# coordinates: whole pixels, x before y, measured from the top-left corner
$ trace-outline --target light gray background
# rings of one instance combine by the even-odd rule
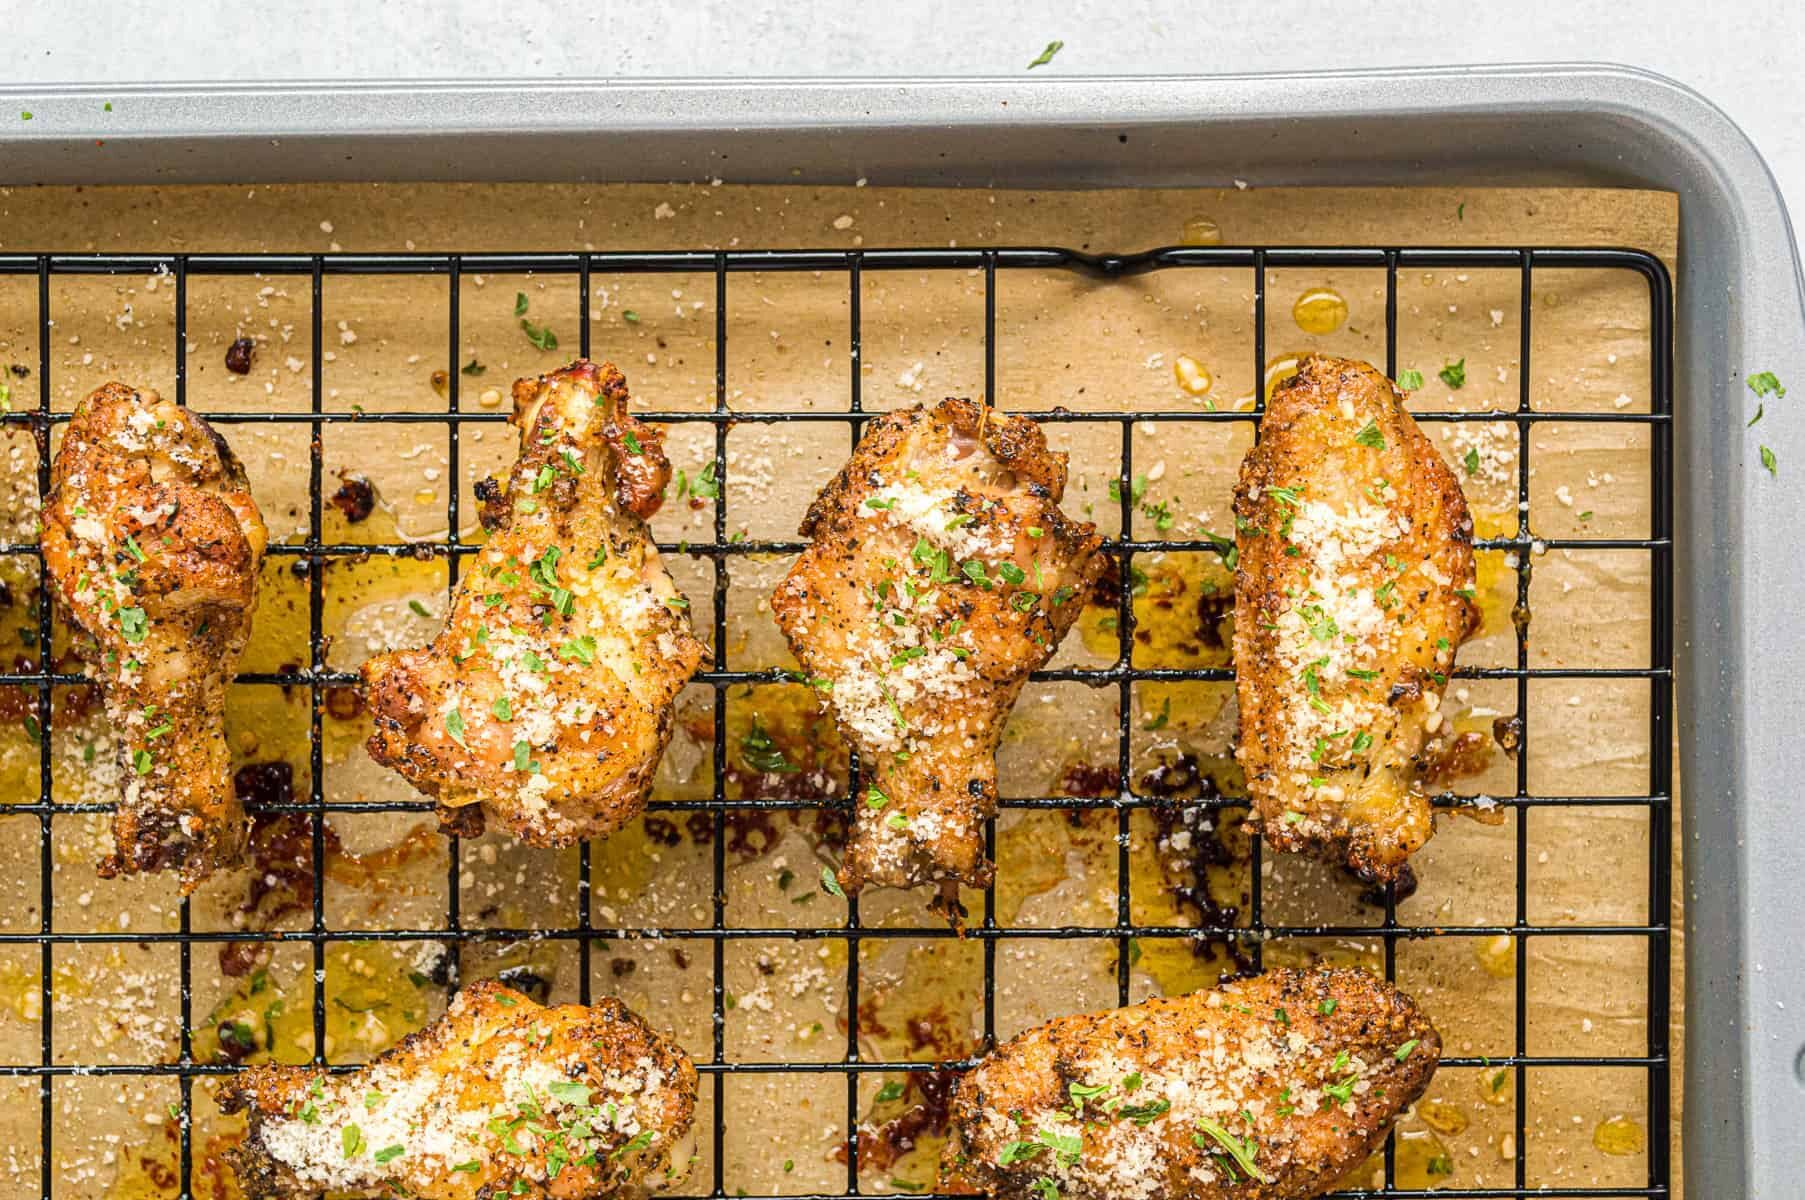
[[[293,79],[875,75],[1017,73],[1054,37],[1067,45],[1045,74],[1200,73],[1550,61],[1610,61],[1653,69],[1688,84],[1724,108],[1764,151],[1788,198],[1805,205],[1805,133],[1798,85],[1805,7],[1799,0],[1747,0],[1710,5],[1626,0],[1118,0],[1002,5],[980,0],[692,0],[662,8],[645,0],[487,0],[467,6],[418,0],[284,0],[261,6],[206,0],[0,0],[10,83]],[[1797,527],[1786,492],[1742,495],[1747,486],[1781,487],[1757,476],[1749,441],[1734,482],[1725,483],[1731,453],[1720,440],[1687,455],[1694,479],[1726,490],[1732,541],[1696,548],[1741,597],[1783,594],[1790,562],[1761,531]],[[1757,303],[1732,306],[1732,338],[1754,362],[1720,362],[1726,344],[1702,339],[1685,384],[1703,397],[1715,394],[1705,372],[1719,379],[1757,367],[1791,373],[1785,351],[1796,344],[1796,301],[1777,239],[1758,229],[1776,269],[1744,281]],[[1689,681],[1695,711],[1726,713],[1732,735],[1705,745],[1736,777],[1711,821],[1738,816],[1748,780],[1780,797],[1778,739],[1747,724],[1750,713],[1781,710],[1795,675],[1758,660],[1748,664],[1760,694],[1724,707],[1713,676]],[[1728,1020],[1755,1032],[1738,1048],[1735,1029],[1714,1040],[1719,1059],[1692,1058],[1721,1073],[1713,1100],[1736,1100],[1754,1051],[1790,1056],[1798,1042],[1780,1003],[1785,962],[1746,981],[1732,971],[1694,982],[1696,993],[1736,1007]],[[1764,1057],[1754,1111],[1728,1121],[1725,1158],[1779,1145],[1792,1090]],[[1740,644],[1784,648],[1797,640],[1787,612],[1738,599]],[[1787,876],[1776,871],[1750,901],[1754,913],[1773,912]],[[1719,913],[1718,931],[1742,940],[1758,932],[1747,914]],[[1696,633],[1726,658],[1736,639],[1708,619]],[[1797,856],[1797,841],[1778,836],[1756,843],[1774,863]],[[1724,601],[1705,571],[1690,598],[1700,613]],[[1770,420],[1767,427],[1790,465],[1795,436]],[[1700,528],[1722,527],[1701,501],[1687,519]],[[1762,521],[1740,519],[1760,504]]]
[[[232,0],[0,0],[10,83],[299,79],[731,76],[900,76],[904,74],[1015,74],[1056,37],[1066,43],[1057,59],[1033,73],[1239,72],[1537,61],[1614,61],[1657,70],[1702,91],[1754,136],[1795,209],[1805,202],[1805,101],[1800,101],[1801,47],[1805,47],[1805,4],[1784,0],[1686,4],[1674,0],[1384,0],[1121,0],[995,4],[986,0],[690,0],[673,4],[611,0],[286,0],[266,6]]]
[[[1203,73],[1541,61],[1613,61],[1654,69],[1695,87],[1721,106],[1755,138],[1794,205],[1805,204],[1805,105],[1798,92],[1805,35],[1805,2],[1762,0],[1709,4],[1612,0],[1091,0],[1006,4],[977,0],[692,0],[665,4],[611,0],[285,0],[265,6],[218,0],[0,0],[9,83],[295,79],[871,75],[1019,73],[1052,38],[1066,43],[1054,62],[1034,74]]]

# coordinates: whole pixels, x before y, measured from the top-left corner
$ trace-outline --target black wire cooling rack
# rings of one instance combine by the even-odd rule
[[[1516,948],[1514,1053],[1492,1058],[1445,1057],[1442,1066],[1511,1068],[1516,1086],[1514,1182],[1510,1187],[1407,1191],[1395,1187],[1394,1147],[1386,1145],[1384,1189],[1342,1195],[1519,1197],[1546,1190],[1527,1186],[1527,1070],[1633,1068],[1647,1076],[1646,1186],[1558,1188],[1568,1196],[1628,1197],[1668,1195],[1671,1082],[1669,1031],[1672,750],[1672,299],[1670,278],[1657,257],[1635,250],[1554,248],[1181,248],[1118,257],[1047,248],[344,255],[0,255],[0,276],[36,276],[39,338],[37,407],[0,415],[0,426],[29,426],[38,437],[40,493],[50,489],[50,428],[68,415],[52,411],[52,281],[58,277],[166,274],[174,283],[175,400],[186,402],[187,284],[196,277],[243,276],[302,278],[311,284],[311,408],[307,413],[209,412],[214,424],[294,423],[312,430],[308,538],[268,549],[309,565],[310,662],[296,673],[241,673],[239,682],[301,687],[311,692],[311,793],[306,800],[261,809],[309,814],[314,885],[310,928],[281,934],[193,930],[184,899],[177,932],[58,932],[53,910],[52,817],[107,807],[53,801],[51,739],[53,687],[85,681],[54,670],[45,651],[37,671],[0,673],[0,684],[36,687],[41,784],[39,798],[4,809],[40,820],[41,926],[37,932],[0,932],[0,944],[37,945],[41,956],[41,1056],[38,1062],[0,1064],[0,1075],[40,1080],[43,1195],[53,1192],[53,1078],[76,1075],[174,1076],[181,1094],[180,1188],[190,1195],[192,1081],[237,1069],[194,1060],[191,1038],[191,951],[198,943],[275,941],[311,943],[315,1062],[325,1063],[325,947],[334,940],[423,940],[451,945],[533,938],[575,940],[580,958],[580,1000],[591,1000],[591,944],[598,940],[678,936],[711,941],[713,958],[712,1055],[697,1065],[714,1096],[712,1177],[698,1195],[725,1200],[725,1084],[733,1073],[846,1074],[846,1191],[789,1200],[832,1200],[859,1195],[858,1082],[864,1073],[929,1071],[943,1064],[868,1060],[860,1053],[857,1015],[860,939],[951,937],[946,927],[863,927],[853,898],[845,926],[747,928],[726,921],[727,809],[819,809],[819,800],[726,799],[726,688],[780,680],[779,672],[734,670],[725,658],[729,564],[735,556],[799,551],[801,543],[727,538],[727,436],[732,425],[848,422],[855,437],[870,415],[861,405],[861,277],[866,272],[909,270],[983,274],[984,396],[996,397],[996,275],[1011,270],[1066,270],[1104,279],[1172,269],[1244,270],[1252,282],[1254,380],[1266,374],[1265,283],[1269,269],[1368,268],[1386,272],[1385,373],[1397,375],[1398,277],[1403,269],[1502,269],[1521,273],[1519,395],[1515,410],[1417,413],[1424,422],[1513,422],[1517,435],[1517,529],[1476,546],[1516,553],[1519,606],[1528,607],[1531,549],[1640,549],[1651,557],[1649,667],[1530,668],[1527,636],[1519,635],[1514,666],[1459,669],[1456,678],[1513,680],[1521,729],[1513,793],[1496,801],[1515,810],[1515,917],[1507,923],[1446,928],[1400,924],[1390,890],[1380,926],[1278,925],[1264,921],[1259,842],[1254,840],[1247,924],[1219,927],[1134,924],[1128,886],[1130,813],[1160,802],[1130,791],[1131,692],[1138,681],[1232,680],[1231,669],[1151,669],[1132,666],[1133,603],[1120,588],[1117,661],[1106,668],[1045,670],[1035,677],[1117,689],[1119,797],[1005,797],[1002,808],[1113,809],[1118,821],[1117,903],[1113,925],[1020,928],[998,926],[993,889],[966,932],[983,946],[983,1033],[995,1037],[996,945],[1007,939],[1114,939],[1119,1002],[1130,999],[1130,938],[1237,939],[1257,966],[1267,937],[1294,936],[1381,938],[1386,978],[1395,978],[1398,939],[1505,936]],[[449,489],[447,538],[433,545],[328,544],[322,538],[322,429],[331,423],[447,425],[450,478],[459,479],[459,433],[466,424],[504,419],[461,407],[459,283],[464,273],[574,275],[579,286],[580,354],[591,354],[590,277],[594,274],[703,274],[714,279],[714,403],[708,412],[640,412],[645,421],[707,424],[714,432],[713,541],[680,547],[713,563],[715,668],[695,677],[713,690],[713,794],[706,800],[653,802],[650,809],[702,811],[713,816],[712,921],[696,929],[616,929],[595,926],[590,901],[590,847],[580,847],[578,906],[568,927],[543,929],[466,928],[459,909],[459,854],[450,855],[447,927],[428,931],[329,928],[325,911],[323,818],[330,812],[431,810],[426,801],[324,802],[321,726],[325,691],[356,679],[328,669],[322,627],[322,567],[337,556],[432,553],[446,557],[453,586],[461,557],[479,548],[459,541],[459,488]],[[448,280],[445,412],[327,412],[322,405],[323,292],[326,279],[424,275]],[[728,407],[728,278],[743,272],[840,273],[848,283],[850,338],[847,411],[749,412]],[[1531,407],[1532,276],[1541,269],[1634,271],[1648,283],[1651,411],[1565,411]],[[78,1066],[55,1061],[52,952],[59,944],[172,942],[179,944],[181,1034],[178,1060],[166,1064]],[[725,1051],[725,946],[730,939],[846,939],[848,1027],[844,1059],[836,1062],[730,1062]],[[1535,795],[1528,788],[1529,684],[1543,678],[1644,678],[1650,687],[1648,793],[1634,796]],[[1555,936],[1634,939],[1646,944],[1646,1054],[1638,1056],[1531,1056],[1527,1050],[1527,939]],[[1529,920],[1528,811],[1565,806],[1632,806],[1646,809],[1649,859],[1646,924],[1539,924]],[[1651,456],[1650,537],[1536,539],[1529,520],[1530,431],[1550,421],[1644,426]],[[1121,529],[1134,530],[1132,427],[1138,422],[1257,422],[1261,409],[1257,385],[1254,412],[1027,410],[1012,396],[1011,410],[1044,422],[1115,426],[1120,440]],[[1136,553],[1217,550],[1210,541],[1143,540],[1125,534],[1105,546],[1124,572]],[[51,647],[51,605],[38,609],[39,647]],[[40,556],[36,544],[12,544],[0,554]]]

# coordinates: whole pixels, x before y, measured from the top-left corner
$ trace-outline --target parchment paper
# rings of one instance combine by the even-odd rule
[[[339,186],[0,190],[0,251],[378,251],[1050,244],[1114,251],[1196,240],[1211,222],[1225,245],[1625,245],[1675,258],[1678,204],[1667,194],[1600,190],[948,191],[696,186]],[[1384,361],[1384,277],[1379,271],[1271,271],[1265,282],[1268,362],[1254,361],[1250,272],[1177,270],[1107,285],[1056,272],[999,275],[997,403],[1006,408],[1237,410],[1309,349]],[[1514,1082],[1492,1070],[1446,1068],[1399,1131],[1402,1186],[1506,1186],[1523,1152],[1530,1187],[1640,1186],[1646,1178],[1642,1071],[1530,1071],[1526,1147],[1513,1145]],[[594,925],[663,928],[666,938],[596,942],[593,980],[710,1057],[711,947],[685,932],[709,923],[711,829],[670,813],[594,848]],[[736,409],[845,409],[849,371],[847,279],[827,273],[731,277],[727,385]],[[188,398],[199,410],[306,412],[311,368],[305,279],[195,278],[189,282]],[[326,406],[334,411],[444,411],[432,375],[449,361],[444,279],[332,279],[324,290]],[[1398,364],[1423,374],[1422,410],[1514,408],[1520,384],[1518,275],[1513,271],[1435,271],[1400,278]],[[1632,275],[1539,271],[1533,301],[1533,400],[1540,409],[1648,411],[1648,299]],[[862,390],[870,410],[983,391],[983,279],[965,272],[868,272],[863,282]],[[343,472],[372,482],[380,507],[358,524],[326,507],[325,540],[363,543],[443,537],[449,489],[461,488],[464,535],[475,536],[473,483],[513,457],[505,426],[467,427],[454,480],[443,425],[328,425],[321,440],[329,491]],[[171,1062],[179,1040],[176,948],[129,943],[56,949],[55,1061],[90,1064]],[[728,942],[726,1052],[730,1061],[840,1061],[846,1047],[845,940]],[[591,308],[595,354],[620,363],[645,407],[702,410],[713,401],[715,292],[709,276],[595,277]],[[882,939],[861,946],[862,1053],[931,1060],[973,1053],[982,1033],[982,947],[972,941]],[[1647,921],[1648,809],[1598,806],[1535,810],[1529,817],[1528,919],[1580,925]],[[1530,790],[1547,795],[1641,795],[1650,787],[1646,680],[1532,681],[1527,715]],[[166,277],[57,278],[52,288],[52,393],[59,409],[113,377],[170,392],[174,379],[174,289]],[[57,1195],[173,1196],[172,1079],[56,1079]],[[729,1077],[724,1187],[759,1195],[843,1188],[844,1075]],[[1645,950],[1638,938],[1529,939],[1529,1054],[1645,1054]],[[1604,550],[1534,556],[1532,666],[1647,666],[1648,556]],[[1537,536],[1647,536],[1649,491],[1647,427],[1549,423],[1532,430],[1530,527]],[[998,821],[999,921],[1014,926],[1113,922],[1117,889],[1114,815],[1011,812]],[[325,908],[332,928],[444,928],[448,904],[446,845],[414,815],[340,814]],[[501,416],[508,383],[576,352],[575,279],[466,276],[460,298],[463,408]],[[1117,693],[1074,685],[1030,685],[1000,755],[1006,796],[1111,791]],[[443,956],[434,944],[333,944],[326,981],[334,1060],[367,1057],[443,1008]],[[1516,957],[1507,940],[1452,936],[1398,943],[1398,978],[1434,1015],[1452,1055],[1511,1054]],[[842,924],[845,905],[818,887],[834,828],[809,816],[729,823],[728,923],[809,928]],[[1138,533],[1228,532],[1229,488],[1252,425],[1196,422],[1134,428],[1134,470],[1146,480]],[[843,425],[736,427],[729,436],[728,530],[784,539],[850,447]],[[426,641],[445,607],[443,561],[381,558],[329,566],[324,583],[331,666],[349,670],[376,648]],[[1449,928],[1515,919],[1515,813],[1497,824],[1444,815],[1399,922]],[[493,837],[462,847],[459,907],[466,926],[574,927],[577,856],[521,849]],[[996,1034],[1115,1000],[1116,941],[1003,941],[997,953]],[[259,963],[264,977],[224,975],[212,944],[193,950],[196,1057],[216,1053],[219,1022],[278,1028],[274,1056],[303,1062],[313,1048],[269,1002],[305,1014],[313,1001],[308,948],[296,941]],[[58,816],[53,823],[57,931],[174,930],[178,909],[168,881],[95,879],[105,817]],[[1226,579],[1209,554],[1147,559],[1137,665],[1224,665]],[[1136,922],[1197,923],[1176,893],[1209,838],[1230,861],[1200,868],[1229,902],[1246,890],[1245,842],[1232,821],[1165,827],[1133,814],[1130,899]],[[1224,780],[1233,727],[1232,687],[1198,683],[1137,690],[1131,786],[1188,755]],[[781,786],[830,799],[843,789],[845,756],[797,688],[728,695],[730,747],[760,718],[803,768]],[[219,426],[245,461],[274,539],[301,540],[308,526],[308,426]],[[1465,484],[1483,535],[1515,531],[1516,434],[1507,426],[1428,427]],[[1266,923],[1379,925],[1384,915],[1326,869],[1268,855],[1261,866]],[[306,692],[238,687],[229,720],[239,763],[287,762],[306,797]],[[790,663],[763,600],[788,563],[756,558],[734,562],[724,657],[736,670]],[[116,787],[104,726],[60,697],[51,755],[58,800],[108,800]],[[290,669],[306,660],[305,584],[271,558],[246,671]],[[1049,433],[1073,458],[1066,508],[1116,533],[1116,431],[1072,423]],[[39,1061],[38,950],[0,949],[0,1062]],[[38,819],[0,816],[0,929],[38,929]],[[327,802],[412,796],[359,749],[364,719],[325,718]],[[1130,948],[1133,996],[1206,985],[1233,962],[1182,941],[1145,940]],[[465,947],[461,977],[527,968],[561,1001],[577,997],[574,942]],[[658,797],[707,796],[711,694],[689,689]],[[36,403],[36,280],[0,278],[0,362],[25,365],[11,403]],[[1462,664],[1513,665],[1514,564],[1489,551],[1480,563],[1487,622]],[[210,884],[193,906],[195,929],[306,928],[306,912],[244,911],[250,871]],[[0,1106],[7,1194],[36,1194],[36,1083],[19,1079],[17,1102]],[[34,538],[37,457],[28,434],[13,428],[6,441],[7,539]],[[1509,681],[1469,681],[1450,689],[1459,727],[1485,735],[1517,706]],[[1269,942],[1265,962],[1384,961],[1378,936]],[[0,740],[0,794],[35,799],[37,751],[15,713]],[[197,1083],[197,1191],[233,1195],[214,1155],[230,1131]],[[932,1186],[933,1138],[864,1175],[876,1192]],[[661,539],[706,541],[713,504],[673,496],[655,522]],[[1116,654],[1101,608],[1069,637],[1058,662],[1104,665]],[[874,892],[861,907],[865,925],[934,923],[918,897]],[[1469,795],[1510,792],[1516,765],[1494,748],[1451,788]],[[858,1111],[874,1125],[916,1111],[922,1094],[879,1100],[885,1080],[863,1076]],[[1327,288],[1348,310],[1333,331],[1306,333],[1293,302]],[[674,426],[666,449],[692,481],[711,453],[704,428]],[[708,628],[711,566],[679,554],[671,567]],[[28,625],[29,556],[4,566],[13,597],[0,637]],[[1675,1129],[1680,1114],[1680,949],[1676,930],[1672,995]],[[259,342],[249,376],[226,372],[224,350],[239,335]],[[521,331],[516,295],[561,344],[540,352]],[[730,761],[730,795],[768,794],[773,783]],[[714,1169],[705,1135],[688,1190],[708,1190]],[[1200,396],[1174,373],[1182,355],[1212,378]],[[1454,391],[1437,374],[1458,359],[1466,382]],[[702,1128],[716,1118],[705,1081]]]

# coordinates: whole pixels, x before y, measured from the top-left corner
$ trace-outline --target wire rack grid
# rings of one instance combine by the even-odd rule
[[[1218,928],[1135,924],[1129,903],[1130,813],[1159,804],[1129,786],[1132,687],[1145,681],[1232,680],[1231,668],[1136,668],[1131,652],[1135,615],[1129,589],[1120,589],[1118,659],[1108,667],[1045,669],[1036,680],[1074,682],[1118,691],[1117,763],[1124,786],[1115,797],[1010,796],[1003,809],[1112,809],[1117,815],[1117,899],[1113,925],[1018,928],[998,925],[994,887],[965,933],[983,947],[983,1035],[995,1041],[997,944],[1015,938],[1115,940],[1118,1001],[1130,1000],[1130,938],[1239,938],[1256,965],[1271,936],[1382,938],[1386,978],[1395,978],[1398,940],[1459,934],[1510,938],[1516,951],[1514,1053],[1502,1058],[1444,1057],[1443,1067],[1508,1067],[1516,1076],[1515,1145],[1527,1146],[1525,1075],[1530,1068],[1633,1068],[1646,1072],[1648,1140],[1646,1185],[1560,1189],[1572,1196],[1665,1196],[1671,1183],[1667,1142],[1671,1097],[1669,1030],[1672,753],[1672,296],[1669,275],[1654,255],[1626,249],[1177,247],[1130,255],[1093,255],[1059,248],[668,251],[519,254],[0,255],[0,276],[35,276],[39,325],[37,405],[0,416],[0,426],[27,426],[37,435],[39,493],[50,490],[50,428],[68,416],[52,408],[52,281],[59,277],[164,273],[175,286],[175,400],[186,402],[187,281],[217,275],[306,279],[311,292],[311,408],[305,413],[209,412],[218,426],[293,421],[311,429],[309,533],[304,541],[272,544],[268,552],[308,564],[310,662],[296,673],[240,673],[239,682],[296,686],[310,692],[310,796],[261,810],[308,814],[314,884],[310,928],[280,935],[192,929],[185,899],[176,932],[63,932],[53,919],[51,822],[54,815],[105,810],[105,806],[54,801],[50,739],[53,687],[85,682],[81,675],[57,672],[45,654],[37,670],[0,673],[0,683],[37,689],[41,794],[7,810],[38,817],[41,840],[41,928],[0,934],[0,944],[36,945],[41,956],[41,1056],[39,1062],[0,1064],[0,1075],[40,1080],[42,1195],[53,1194],[53,1079],[76,1074],[174,1076],[181,1092],[180,1189],[192,1194],[192,1081],[238,1069],[195,1060],[191,1039],[191,953],[196,944],[281,938],[312,945],[315,1063],[325,1066],[325,951],[340,938],[430,940],[451,945],[529,937],[574,940],[580,957],[580,1000],[590,1001],[593,941],[670,936],[669,930],[597,927],[590,901],[590,846],[579,847],[578,908],[566,928],[467,928],[459,910],[459,854],[450,855],[445,929],[349,930],[330,928],[325,908],[323,818],[332,811],[431,811],[427,801],[324,801],[321,717],[325,691],[357,680],[328,666],[322,628],[323,566],[338,555],[443,555],[454,588],[460,560],[480,547],[460,540],[459,488],[449,489],[446,539],[434,545],[328,544],[322,538],[322,429],[330,423],[448,425],[449,477],[459,478],[459,430],[503,418],[460,405],[460,280],[465,273],[575,275],[579,291],[579,354],[591,354],[591,274],[712,276],[714,287],[714,398],[706,412],[641,412],[644,421],[712,427],[716,479],[711,542],[661,546],[712,562],[714,666],[695,679],[714,690],[712,797],[652,802],[649,809],[712,814],[711,924],[677,932],[713,943],[712,1054],[697,1065],[714,1099],[712,1175],[696,1195],[725,1200],[725,1084],[731,1073],[845,1073],[847,1143],[845,1191],[789,1199],[832,1200],[860,1195],[858,1083],[864,1073],[928,1071],[947,1064],[868,1060],[860,1050],[857,1019],[848,1019],[844,1058],[828,1062],[731,1062],[726,1052],[725,950],[730,939],[842,939],[847,941],[847,1013],[857,1013],[861,938],[949,938],[946,927],[863,927],[855,897],[843,926],[750,928],[727,923],[725,827],[728,809],[818,809],[819,800],[728,799],[722,772],[727,759],[726,688],[781,681],[780,671],[733,669],[725,654],[730,563],[738,556],[801,551],[801,542],[728,538],[728,430],[735,425],[805,421],[849,423],[854,438],[871,415],[861,403],[861,278],[865,273],[903,270],[982,273],[984,397],[996,403],[997,276],[1010,270],[1069,271],[1109,280],[1152,271],[1211,268],[1252,273],[1254,379],[1266,371],[1266,272],[1286,268],[1373,268],[1385,276],[1385,372],[1397,375],[1398,278],[1403,269],[1502,269],[1521,273],[1519,396],[1514,410],[1418,412],[1422,422],[1511,422],[1517,435],[1517,529],[1475,547],[1516,553],[1518,605],[1528,607],[1531,549],[1640,549],[1651,557],[1651,640],[1648,667],[1532,668],[1526,634],[1518,634],[1514,666],[1458,669],[1456,678],[1513,680],[1522,732],[1513,793],[1496,801],[1517,811],[1514,919],[1447,930],[1400,923],[1390,889],[1380,926],[1278,925],[1263,919],[1259,842],[1254,840],[1248,923]],[[448,402],[443,412],[338,413],[322,405],[323,293],[328,278],[438,276],[448,280]],[[728,279],[741,272],[842,273],[849,287],[848,407],[845,411],[745,412],[728,407]],[[1647,281],[1651,348],[1649,412],[1553,411],[1531,406],[1531,278],[1538,269],[1632,271]],[[180,1056],[166,1064],[78,1066],[55,1061],[52,949],[85,942],[177,942],[180,974]],[[1527,1043],[1527,942],[1549,936],[1638,939],[1647,945],[1646,1054],[1626,1056],[1530,1055]],[[1540,678],[1643,678],[1650,688],[1648,791],[1636,796],[1539,795],[1529,789],[1529,683]],[[1647,810],[1647,919],[1641,924],[1544,924],[1530,920],[1527,813],[1562,806],[1634,806]],[[1648,429],[1651,479],[1649,537],[1536,539],[1529,526],[1530,434],[1549,421],[1607,423]],[[1120,437],[1120,536],[1105,543],[1125,576],[1135,554],[1172,551],[1220,552],[1214,542],[1134,537],[1133,428],[1138,422],[1258,422],[1263,407],[1256,393],[1254,412],[1012,410],[1044,423],[1114,424]],[[1395,1187],[1394,1142],[1386,1143],[1384,1189],[1340,1195],[1511,1197],[1534,1195],[1519,1148],[1511,1187],[1405,1190]],[[51,646],[51,605],[39,605],[39,645]],[[36,544],[11,544],[0,553],[40,557]]]

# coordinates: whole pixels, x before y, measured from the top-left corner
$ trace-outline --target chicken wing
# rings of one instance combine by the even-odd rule
[[[690,1129],[696,1098],[696,1070],[684,1052],[615,1000],[547,1008],[497,983],[484,980],[460,991],[442,1018],[353,1073],[335,1075],[318,1068],[266,1065],[253,1068],[223,1085],[218,1098],[223,1111],[248,1113],[247,1138],[227,1156],[251,1200],[289,1200],[330,1191],[436,1200],[471,1200],[505,1196],[594,1198],[687,1165],[687,1155],[673,1165],[672,1150]]]
[[[1471,518],[1456,479],[1405,409],[1402,396],[1381,373],[1363,363],[1312,356],[1270,398],[1258,443],[1243,462],[1234,502],[1237,533],[1235,656],[1241,733],[1237,750],[1265,839],[1277,849],[1308,852],[1345,864],[1368,881],[1390,882],[1433,831],[1432,807],[1417,782],[1417,761],[1426,741],[1444,726],[1439,704],[1459,646],[1478,626]]]
[[[868,883],[900,887],[936,881],[983,886],[992,872],[983,852],[982,825],[997,806],[995,752],[1006,718],[1029,674],[1046,662],[1075,619],[1102,566],[1094,527],[1069,520],[1058,507],[1066,476],[1065,455],[1048,451],[1042,430],[1025,418],[1001,415],[967,399],[947,399],[931,409],[920,406],[874,418],[847,464],[810,507],[800,531],[813,542],[776,589],[772,608],[790,646],[860,758],[860,798],[839,881],[849,893]]]
[[[1020,1035],[992,1053],[960,1081],[952,1106],[952,1135],[943,1151],[941,1182],[1011,1200],[1033,1196],[1038,1200],[1285,1200],[1321,1195],[1376,1150],[1395,1117],[1425,1091],[1440,1057],[1439,1035],[1410,999],[1363,970],[1280,970],[1178,998],[1158,998],[1110,1012],[1061,1018]]]
[[[660,432],[630,417],[625,379],[614,366],[580,361],[548,375],[515,383],[513,421],[521,430],[522,450],[505,490],[485,487],[483,522],[492,535],[461,578],[445,628],[428,648],[376,655],[361,670],[376,725],[368,751],[439,802],[441,824],[462,835],[481,832],[485,812],[530,844],[553,847],[610,834],[640,813],[673,727],[672,702],[707,654],[683,615],[687,604],[666,571],[645,523],[658,507],[669,472]]]
[[[53,467],[42,537],[45,564],[56,595],[80,633],[83,656],[102,690],[125,786],[113,823],[115,851],[100,864],[101,875],[176,869],[187,893],[214,869],[234,863],[243,848],[248,822],[233,789],[224,726],[225,691],[250,635],[258,571],[268,536],[242,466],[225,442],[199,416],[150,392],[111,382],[87,396],[71,417]]]

